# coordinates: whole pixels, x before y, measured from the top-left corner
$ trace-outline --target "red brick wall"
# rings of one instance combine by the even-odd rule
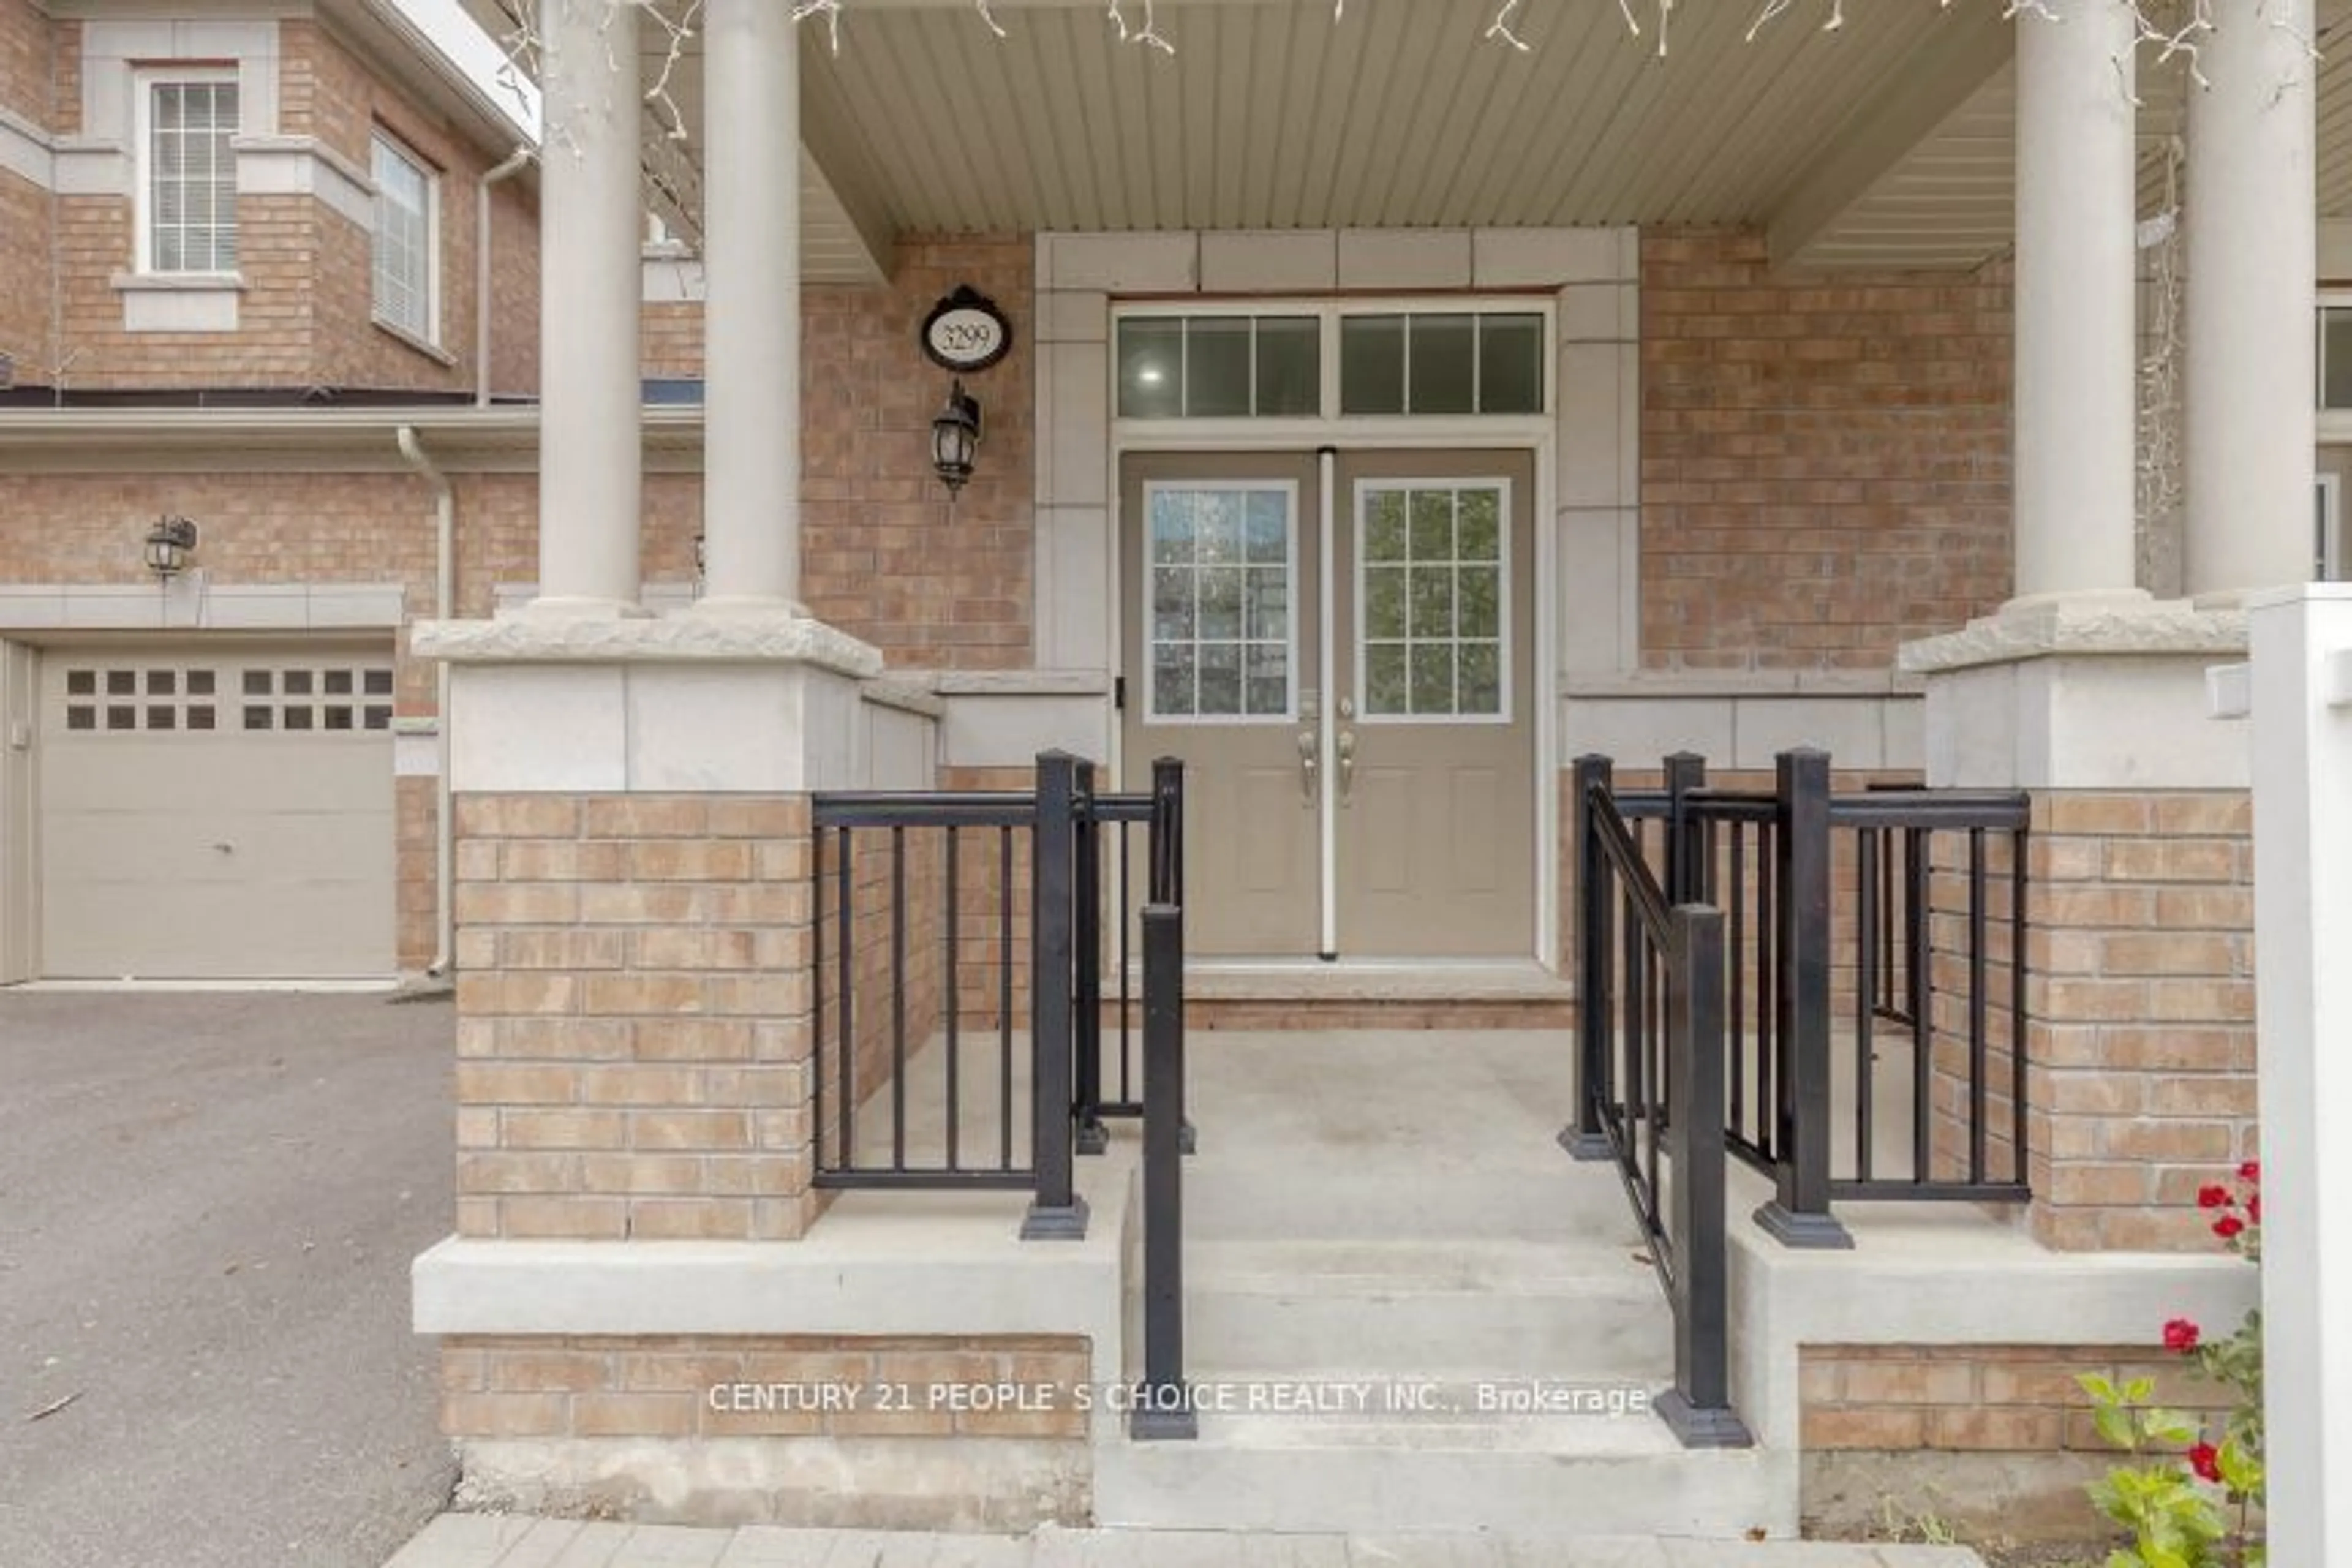
[[[53,26],[31,0],[0,0],[0,108],[45,129],[50,126],[54,99]]]
[[[1034,375],[1032,241],[1024,237],[901,242],[897,270],[887,287],[814,286],[803,289],[804,595],[815,615],[880,647],[894,665],[917,668],[1007,668],[1026,667],[1031,653]],[[1000,364],[966,381],[983,406],[984,437],[976,474],[951,508],[930,467],[929,432],[950,381],[919,352],[919,327],[934,302],[964,282],[992,297],[1013,321],[1014,351]],[[698,305],[647,306],[642,336],[648,374],[690,377],[703,374]]]
[[[0,347],[18,353],[20,380],[47,380],[60,363],[66,385],[76,388],[346,386],[446,392],[474,387],[478,176],[509,150],[478,147],[446,117],[425,109],[377,76],[316,22],[280,23],[280,132],[317,137],[348,163],[367,169],[373,129],[382,124],[438,172],[439,354],[420,349],[373,322],[369,238],[362,227],[309,196],[239,196],[239,268],[247,280],[235,332],[134,333],[123,330],[123,299],[110,280],[133,263],[132,204],[127,197],[86,195],[55,199],[55,266],[63,281],[56,346],[50,346],[50,306],[44,291],[52,259],[13,180],[0,175],[0,255],[12,286],[0,303]],[[494,196],[497,389],[511,393],[536,389],[538,268],[535,205],[524,187],[510,182]],[[79,28],[58,26],[50,98],[61,131],[79,119]],[[25,0],[0,0],[0,102],[32,89],[17,79],[29,47],[20,20]]]
[[[20,385],[48,381],[47,366],[53,363],[49,237],[54,201],[48,194],[13,174],[0,170],[0,276],[8,281],[0,290],[0,353],[13,359],[15,378]]]
[[[47,380],[45,367],[53,362],[49,241],[53,202],[49,195],[15,174],[0,171],[0,354],[12,358],[17,381]],[[0,0],[0,110],[41,129],[48,128],[53,117],[54,47],[52,25],[28,0]]]
[[[1953,628],[1997,605],[2010,593],[2010,291],[2003,271],[1773,277],[1759,232],[1650,230],[1642,233],[1643,663],[1648,668],[1696,669],[1885,668],[1901,640]]]

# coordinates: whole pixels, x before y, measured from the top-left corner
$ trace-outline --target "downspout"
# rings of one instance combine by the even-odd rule
[[[436,669],[436,952],[425,973],[436,980],[450,972],[453,956],[453,893],[454,825],[450,779],[449,668],[445,661]],[[443,620],[453,617],[455,605],[455,491],[446,476],[425,451],[413,426],[403,424],[396,432],[399,449],[407,465],[434,488],[436,510],[436,616]]]
[[[529,146],[519,146],[509,156],[485,173],[478,184],[477,241],[477,279],[476,406],[488,407],[492,400],[490,359],[492,310],[492,187],[519,173],[534,155]],[[446,601],[440,612],[446,616],[449,612]]]

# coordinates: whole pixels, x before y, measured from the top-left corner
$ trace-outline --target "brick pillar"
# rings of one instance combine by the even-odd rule
[[[2212,1247],[2208,1215],[2194,1205],[2199,1187],[2225,1181],[2241,1160],[2253,1156],[2255,1107],[2251,810],[2244,790],[2038,792],[2034,803],[2028,947],[2029,1147],[2037,1237],[2065,1249],[2200,1250]]]
[[[2238,658],[2244,645],[2243,616],[2171,603],[2139,606],[2049,605],[2004,615],[1904,649],[1906,667],[1927,672],[1929,784],[2026,789],[2033,800],[2028,857],[2025,1025],[2029,1227],[2045,1245],[2072,1250],[2207,1250],[2214,1245],[2195,1194],[2255,1152],[2250,763],[2243,724],[2207,717],[2205,669]],[[1995,864],[1988,951],[1992,1001],[1992,1173],[2005,1175],[2014,1123],[2005,1010],[2009,996],[2006,879]],[[1965,1154],[1965,1079],[1948,1075],[1965,1047],[1965,1024],[1938,995],[1937,1163],[1948,1173]],[[1947,861],[1934,879],[1939,967],[1955,963],[1954,921],[1965,912],[1966,879]]]
[[[458,1234],[478,1237],[777,1240],[799,1237],[811,1218],[811,826],[806,795],[462,794],[457,806]]]

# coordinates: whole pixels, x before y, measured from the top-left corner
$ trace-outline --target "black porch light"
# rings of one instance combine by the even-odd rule
[[[198,528],[196,523],[184,515],[161,516],[143,542],[144,563],[158,578],[168,581],[185,567],[198,542]]]
[[[982,437],[982,416],[979,404],[958,379],[953,382],[948,399],[931,425],[931,455],[935,471],[952,497],[971,479]]]

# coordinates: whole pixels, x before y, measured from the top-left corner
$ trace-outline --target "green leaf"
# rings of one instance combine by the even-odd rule
[[[2136,1451],[2137,1447],[2137,1433],[2127,1412],[2115,1406],[2103,1406],[2095,1413],[2095,1423],[2099,1433],[2112,1447],[2128,1451]]]

